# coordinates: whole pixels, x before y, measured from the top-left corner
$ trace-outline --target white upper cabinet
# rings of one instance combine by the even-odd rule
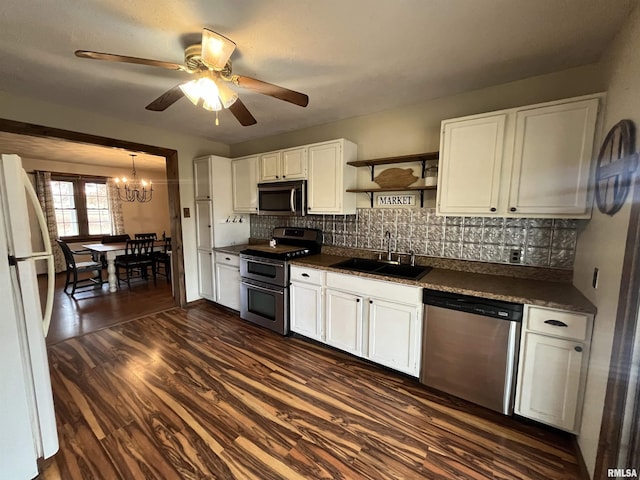
[[[440,182],[438,192],[440,212],[448,214],[460,213],[479,214],[497,211],[500,185],[500,178],[503,155],[504,134],[506,114],[499,114],[464,120],[443,122],[442,130],[443,140],[441,157],[448,159],[440,164]]]
[[[582,101],[518,111],[516,117],[513,163],[508,207],[510,212],[517,212],[522,215],[537,214],[583,216],[588,216],[587,191],[598,105],[598,99]]]
[[[211,177],[211,164],[210,157],[203,157],[194,159],[194,176],[195,200],[206,200],[212,198]]]
[[[259,182],[272,181],[276,181],[281,179],[281,154],[278,150],[277,152],[271,152],[260,155],[259,164],[260,175]]]
[[[261,154],[259,162],[259,172],[260,170],[259,182],[283,181],[301,179],[307,179],[307,146],[299,147]]]
[[[257,213],[257,207],[258,155],[233,159],[231,164],[232,170],[233,200],[233,211],[239,213]]]
[[[528,217],[590,218],[588,183],[600,94],[565,100],[442,121],[437,209],[437,214],[456,215]]]
[[[347,193],[346,189],[355,188],[356,172],[354,167],[346,165],[346,161],[355,161],[357,153],[356,145],[343,139],[333,141],[314,144],[308,146],[308,193],[307,197],[308,213],[313,214],[354,214],[356,210],[356,202],[355,193]]]
[[[281,166],[282,180],[307,179],[307,154],[308,150],[307,147],[297,147],[284,150],[281,153]]]

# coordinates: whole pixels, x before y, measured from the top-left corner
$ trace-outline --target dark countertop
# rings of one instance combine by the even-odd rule
[[[227,253],[237,255],[243,250],[247,249],[250,246],[247,244],[242,244],[238,245],[234,245],[221,247],[215,247],[214,250],[216,252]]]
[[[407,280],[369,273],[351,271],[330,267],[334,264],[346,259],[348,257],[326,254],[320,254],[293,260],[291,264],[323,269],[329,271],[389,281],[449,292],[514,302],[567,310],[591,314],[596,314],[596,308],[578,289],[569,283],[535,280],[489,274],[468,272],[435,268],[418,280]]]

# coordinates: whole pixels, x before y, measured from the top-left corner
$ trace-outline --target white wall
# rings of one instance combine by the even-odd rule
[[[578,239],[574,272],[574,284],[599,308],[595,321],[582,426],[578,440],[588,468],[593,477],[610,359],[626,237],[630,213],[631,192],[625,206],[612,217],[601,213],[596,208],[591,219]],[[604,56],[607,75],[607,102],[604,124],[605,133],[621,119],[632,119],[636,127],[640,126],[640,32],[640,8],[636,8],[625,27],[618,35]],[[600,269],[599,285],[596,290],[590,286],[594,266]]]
[[[125,231],[133,237],[135,233],[148,232],[156,232],[159,239],[164,231],[169,236],[170,228],[167,183],[165,171],[155,170],[146,170],[137,168],[138,178],[151,179],[153,183],[153,197],[151,201],[146,203],[132,202],[123,202],[122,206]],[[39,170],[82,175],[92,175],[108,177],[127,175],[131,170],[100,166],[92,166],[66,162],[52,161],[44,159],[23,158],[23,166],[28,171]]]
[[[145,144],[177,150],[179,158],[180,201],[182,208],[189,207],[192,213],[191,218],[182,218],[186,291],[187,302],[198,299],[196,242],[195,237],[193,178],[192,159],[209,153],[229,157],[229,147],[221,143],[212,141],[199,137],[183,135],[138,124],[135,124],[90,112],[66,107],[47,102],[11,95],[0,91],[0,118],[30,123]]]

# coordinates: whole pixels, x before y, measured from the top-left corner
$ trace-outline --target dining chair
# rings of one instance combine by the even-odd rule
[[[134,234],[134,236],[135,239],[148,239],[157,240],[157,234],[155,233],[138,233]]]
[[[161,250],[153,252],[155,263],[156,274],[164,275],[167,279],[167,281],[171,281],[171,256],[169,252],[171,252],[171,237],[165,237]]]
[[[154,286],[156,282],[155,260],[153,256],[153,245],[154,241],[151,239],[131,239],[126,241],[125,251],[125,255],[120,255],[115,258],[116,275],[119,285],[121,281],[125,281],[130,289],[131,287],[130,278],[148,278],[148,272],[150,269],[153,276]],[[125,269],[125,278],[121,278],[120,269]]]
[[[85,255],[91,253],[89,250],[71,250],[67,243],[59,239],[56,240],[64,255],[66,266],[66,278],[64,292],[70,294],[66,291],[71,283],[72,285],[70,295],[74,295],[77,288],[100,285],[101,286],[103,282],[102,273],[103,266],[101,262],[93,261],[77,262],[74,255]],[[79,279],[77,275],[88,272],[92,272],[95,274],[91,277]]]
[[[126,234],[121,234],[117,235],[111,235],[103,236],[101,240],[101,244],[121,243],[125,242],[130,239],[130,235]]]

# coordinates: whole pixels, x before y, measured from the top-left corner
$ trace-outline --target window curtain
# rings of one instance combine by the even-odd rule
[[[55,268],[56,273],[61,272],[66,270],[64,256],[56,241],[58,234],[55,212],[51,188],[51,172],[35,171],[36,181],[36,190],[40,204],[44,213],[46,221],[53,252]]]
[[[120,235],[125,234],[125,230],[122,211],[122,203],[119,197],[115,182],[111,177],[107,181],[107,191],[110,215],[111,219],[111,225],[112,235]]]

